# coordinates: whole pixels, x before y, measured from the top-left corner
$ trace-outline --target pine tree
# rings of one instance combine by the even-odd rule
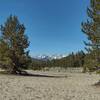
[[[92,52],[95,61],[99,62],[100,60],[100,0],[90,0],[90,7],[87,8],[87,14],[89,18],[88,18],[87,22],[82,22],[82,29],[83,33],[85,33],[86,34],[89,41],[89,43],[86,43],[85,41],[85,45],[88,46],[88,49],[86,48],[88,51],[90,55]],[[91,57],[93,56],[88,55]],[[95,64],[94,65],[95,67]]]
[[[8,17],[8,18],[4,25],[1,25],[0,32],[1,30],[0,43],[0,63],[2,68],[5,69],[11,73],[15,73],[15,74],[19,73],[19,75],[22,71],[22,69],[27,67],[28,66],[29,58],[29,54],[28,56],[29,51],[25,50],[28,48],[29,44],[28,37],[24,34],[25,32],[25,28],[23,24],[20,24],[20,23],[17,17],[15,16],[12,16]]]
[[[87,35],[88,39],[88,41],[89,39],[91,43],[86,43],[86,45],[92,46],[94,48],[100,48],[100,0],[91,0],[90,4],[90,8],[87,8],[87,14],[89,18],[87,21],[87,22],[82,23],[82,31]]]

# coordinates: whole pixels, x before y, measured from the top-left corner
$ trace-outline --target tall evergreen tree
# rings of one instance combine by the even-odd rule
[[[29,54],[28,56],[29,51],[25,50],[28,48],[29,44],[29,42],[27,36],[23,33],[25,33],[25,28],[23,24],[20,24],[20,23],[17,17],[15,16],[12,16],[8,17],[8,18],[4,25],[1,25],[0,32],[1,30],[0,43],[0,61],[1,67],[12,73],[21,73],[23,68],[25,68],[29,65],[27,65],[29,61]]]
[[[89,18],[87,21],[87,22],[82,23],[82,31],[87,35],[88,39],[89,41],[90,39],[90,43],[86,43],[86,45],[92,46],[92,48],[97,48],[95,49],[100,48],[100,0],[89,0],[91,1],[90,4],[90,8],[87,8],[87,14]]]
[[[82,28],[83,34],[84,32],[87,36],[89,41],[89,43],[86,43],[85,41],[86,46],[89,46],[88,49],[87,49],[90,54],[91,54],[91,53],[95,55],[89,57],[93,57],[95,61],[94,60],[95,63],[100,61],[100,0],[90,0],[90,7],[87,8],[87,14],[89,18],[88,18],[87,22],[82,22]]]

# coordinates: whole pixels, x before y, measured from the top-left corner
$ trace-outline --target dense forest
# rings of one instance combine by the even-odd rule
[[[83,51],[79,51],[81,52],[78,52],[74,54],[73,52],[67,56],[65,57],[63,57],[59,59],[50,59],[52,60],[47,59],[46,61],[34,59],[32,61],[31,67],[34,69],[40,69],[45,68],[58,67],[65,68],[65,69],[69,67],[82,67],[84,64],[85,53]]]

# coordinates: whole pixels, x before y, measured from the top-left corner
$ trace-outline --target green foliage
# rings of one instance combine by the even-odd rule
[[[60,59],[56,59],[44,61],[33,59],[31,65],[31,69],[36,70],[50,69],[51,67],[55,68],[53,67],[63,68],[67,69],[69,67],[82,67],[84,64],[85,53],[82,51],[76,53],[74,53],[76,54],[72,53],[67,56]]]
[[[30,64],[30,69],[37,70],[41,70],[45,68],[47,66],[45,61],[44,61],[33,59],[31,65]]]
[[[94,67],[99,65],[100,63],[100,0],[90,0],[90,7],[87,8],[87,14],[89,18],[87,21],[88,22],[82,22],[82,30],[84,34],[86,34],[89,41],[89,43],[86,43],[85,41],[85,45],[89,47],[85,49],[89,52],[88,53],[85,59],[85,66],[83,70],[86,70],[87,68],[91,71],[93,68],[94,70]]]
[[[94,71],[95,67],[97,64],[96,59],[95,61],[94,56],[91,55],[93,54],[88,54],[85,56],[84,63],[85,61],[83,68],[83,72],[85,72],[90,71],[90,72]]]
[[[29,46],[29,42],[27,36],[23,33],[25,33],[25,28],[23,24],[19,24],[21,23],[19,22],[17,17],[15,16],[12,16],[8,17],[8,18],[4,25],[1,25],[0,32],[1,30],[0,45],[0,63],[2,66],[2,68],[6,69],[10,72],[12,72],[16,73],[16,71],[20,70],[27,67],[28,65],[28,63],[30,60],[28,55],[29,51],[26,51],[27,47]]]

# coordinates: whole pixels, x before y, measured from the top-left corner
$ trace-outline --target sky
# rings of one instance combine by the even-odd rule
[[[14,15],[18,16],[19,21],[25,25],[26,29],[25,33],[28,37],[30,42],[30,45],[28,49],[30,50],[30,54],[31,56],[42,55],[46,54],[44,55],[64,54],[68,54],[72,52],[76,52],[82,50],[84,50],[85,45],[84,45],[83,41],[86,40],[86,36],[81,32],[81,23],[82,21],[86,21],[87,17],[86,13],[86,9],[89,4],[89,0],[0,0],[0,25],[4,23],[9,15]]]

